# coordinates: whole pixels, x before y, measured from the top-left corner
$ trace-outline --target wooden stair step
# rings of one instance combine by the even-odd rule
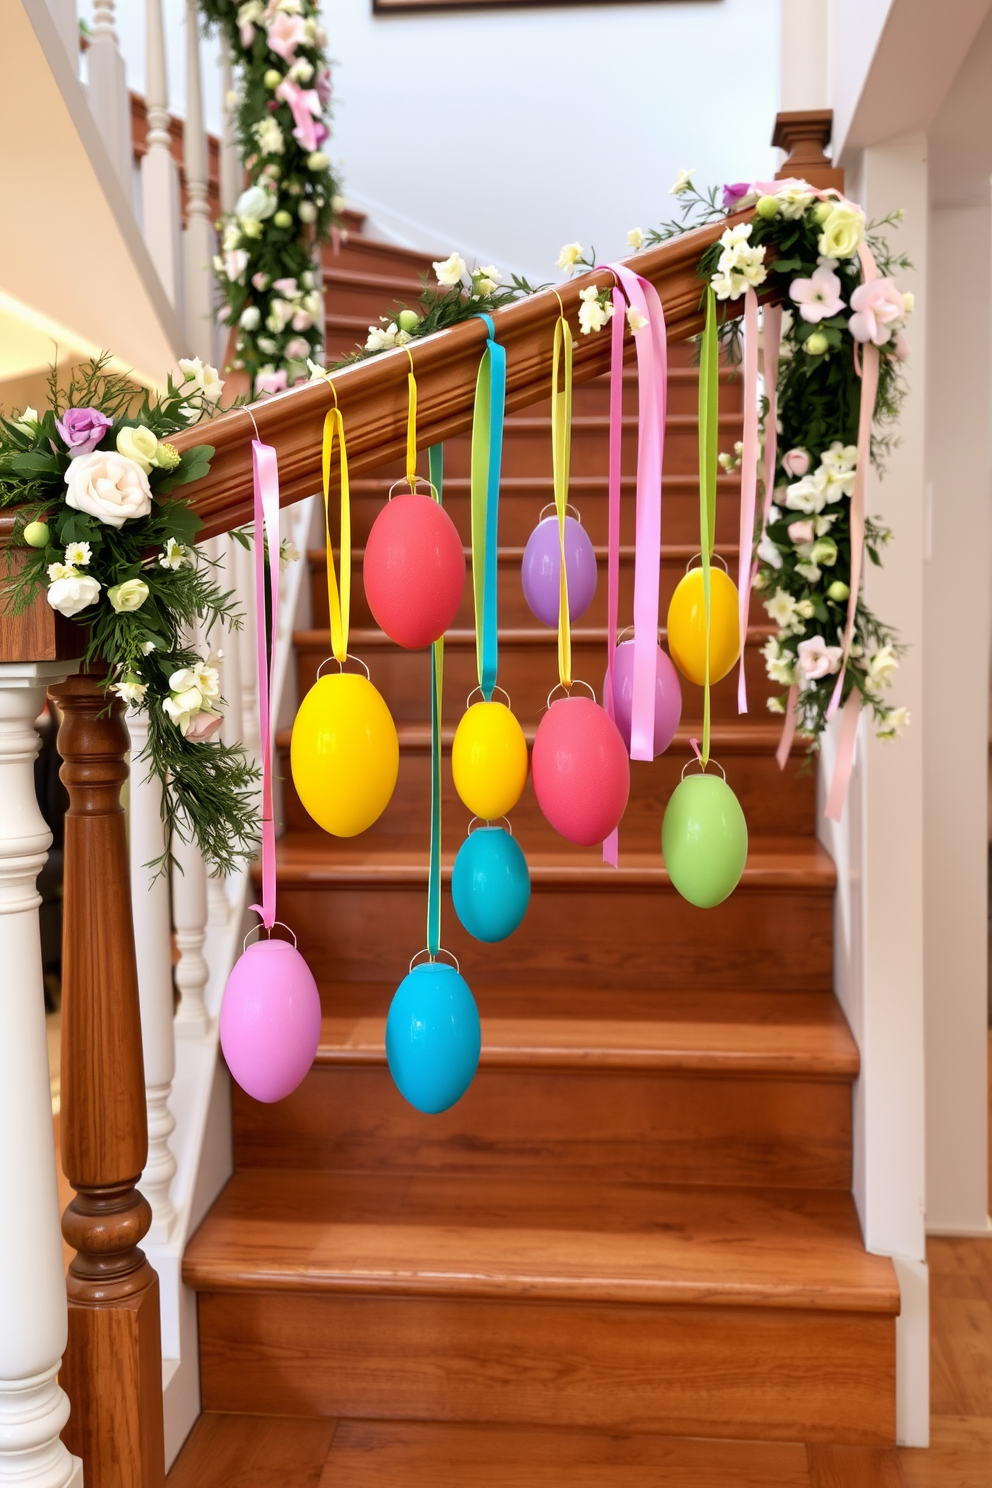
[[[461,1102],[441,1116],[423,1117],[402,1100],[387,1073],[384,1020],[396,984],[335,985],[320,989],[325,1013],[315,1068],[296,1092],[276,1107],[260,1106],[236,1089],[232,1092],[236,1167],[299,1167],[397,1174],[544,1173],[602,1182],[746,1185],[849,1190],[851,1179],[851,1083],[858,1070],[857,1049],[831,994],[590,989],[539,987],[521,975],[498,985],[474,984],[482,1022],[482,1054],[476,1078]]]
[[[183,1279],[199,1292],[202,1402],[207,1410],[513,1422],[767,1439],[836,1439],[884,1447],[894,1441],[894,1325],[900,1295],[891,1261],[865,1253],[851,1196],[829,1191],[720,1189],[518,1178],[334,1174],[255,1169],[235,1173],[186,1250]]]
[[[406,276],[418,282],[421,274],[432,274],[432,255],[377,239],[364,237],[353,229],[340,236],[337,252],[332,242],[325,245],[322,254],[322,267],[324,272],[354,268],[360,271]]]
[[[508,1488],[560,1488],[565,1480],[571,1488],[904,1488],[896,1452],[870,1448],[806,1445],[802,1443],[735,1442],[547,1428],[416,1421],[314,1419],[206,1412],[197,1421],[167,1479],[168,1488],[380,1488]]]
[[[815,838],[753,839],[742,882],[726,901],[710,911],[693,908],[671,887],[659,853],[621,852],[619,871],[604,866],[599,853],[559,841],[554,854],[529,854],[533,895],[522,924],[510,938],[494,947],[472,940],[457,921],[450,899],[450,855],[445,854],[443,873],[443,944],[458,957],[469,984],[499,975],[554,985],[676,988],[694,984],[738,992],[754,984],[757,965],[764,990],[832,990],[834,866]],[[426,819],[423,833],[399,840],[373,834],[345,843],[314,832],[287,833],[276,846],[282,916],[297,934],[301,951],[319,981],[400,981],[411,956],[424,945],[428,842]]]

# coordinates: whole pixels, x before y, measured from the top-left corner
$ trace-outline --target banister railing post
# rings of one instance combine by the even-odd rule
[[[176,1123],[168,1107],[175,1070],[169,874],[149,868],[165,851],[165,837],[161,815],[162,789],[159,779],[140,756],[148,740],[148,716],[130,709],[127,718],[131,747],[129,808],[131,901],[133,907],[148,1133],[148,1155],[141,1177],[141,1190],[153,1210],[148,1236],[150,1243],[167,1243],[175,1217],[169,1191],[178,1166],[168,1144]]]
[[[243,187],[244,169],[236,137],[235,122],[235,110],[231,101],[234,85],[231,53],[224,31],[220,29],[220,52],[222,123],[220,146],[220,198],[222,211],[228,212],[232,210]]]
[[[87,56],[89,106],[115,170],[124,188],[129,202],[133,199],[133,165],[130,100],[127,87],[125,64],[120,51],[115,26],[115,0],[94,0],[93,24]]]
[[[65,822],[61,1140],[63,1169],[76,1194],[63,1215],[63,1235],[76,1253],[68,1272],[69,1329],[62,1376],[74,1407],[64,1439],[85,1462],[87,1488],[165,1488],[159,1281],[139,1246],[151,1223],[151,1207],[136,1188],[148,1151],[139,997],[131,907],[128,855],[121,789],[128,775],[124,757],[129,745],[122,701],[108,702],[100,677],[84,673],[50,690],[63,715],[57,742],[70,803]]]
[[[172,878],[173,916],[178,960],[175,970],[175,981],[181,997],[175,1020],[175,1034],[180,1037],[200,1037],[208,1031],[210,1022],[204,998],[210,970],[203,953],[208,915],[207,878],[202,852],[195,841],[187,843],[177,837],[172,845],[176,863]]]
[[[141,163],[144,238],[153,262],[171,304],[181,311],[183,282],[182,265],[182,238],[178,171],[171,150],[169,125],[167,64],[162,0],[146,0],[146,63],[147,147]]]
[[[70,1401],[57,1379],[68,1336],[46,1035],[36,879],[52,839],[36,802],[33,772],[39,741],[33,722],[42,708],[47,681],[61,679],[69,668],[52,662],[0,665],[0,960],[3,966],[3,991],[0,997],[0,1185],[6,1217],[0,1229],[0,1483],[15,1482],[23,1488],[82,1488],[82,1464],[59,1439],[70,1413]]]
[[[213,273],[214,237],[208,201],[208,147],[203,115],[200,57],[198,0],[186,0],[186,115],[184,131],[184,165],[187,199],[187,224],[185,232],[185,327],[187,343],[194,354],[209,362],[217,361]]]

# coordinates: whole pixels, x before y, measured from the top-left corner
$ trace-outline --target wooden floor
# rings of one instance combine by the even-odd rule
[[[992,1488],[992,1240],[932,1238],[928,1245],[931,1310],[931,1447],[927,1450],[874,1451],[870,1449],[680,1440],[658,1437],[536,1429],[205,1414],[201,1417],[168,1478],[168,1488],[374,1488],[554,1488],[566,1481],[570,1488],[852,1488]],[[990,1089],[990,1133],[992,1137],[992,1093]]]

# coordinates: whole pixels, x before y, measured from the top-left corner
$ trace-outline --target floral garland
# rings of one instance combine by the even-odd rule
[[[307,361],[321,361],[323,345],[323,302],[320,290],[319,248],[330,236],[334,216],[343,203],[325,146],[329,134],[324,118],[333,91],[325,49],[327,40],[316,0],[199,0],[207,25],[222,29],[240,74],[238,88],[229,101],[236,109],[237,135],[249,182],[232,211],[218,223],[222,249],[214,262],[225,305],[222,323],[238,329],[236,366],[249,372],[254,395],[276,392],[306,378]]]
[[[173,838],[196,839],[213,871],[230,872],[251,853],[256,839],[254,785],[259,775],[240,749],[214,740],[223,719],[217,656],[200,657],[187,639],[196,624],[206,635],[218,624],[232,631],[242,626],[230,594],[218,589],[205,556],[192,545],[201,521],[189,503],[172,493],[207,474],[214,449],[203,443],[181,454],[165,437],[215,413],[223,387],[215,370],[196,359],[179,362],[184,379],[154,402],[123,375],[106,372],[107,355],[76,369],[64,391],[51,371],[49,408],[0,418],[0,506],[17,508],[13,544],[6,549],[7,579],[0,602],[8,613],[19,614],[43,591],[51,608],[86,628],[81,641],[85,667],[106,673],[106,688],[148,717],[149,737],[144,753],[162,784],[167,850],[158,867],[168,864]]]
[[[670,191],[680,199],[681,217],[647,234],[632,228],[627,241],[636,251],[748,207],[754,207],[753,221],[729,227],[701,257],[698,271],[724,303],[778,275],[787,279],[791,308],[785,312],[777,381],[777,469],[767,523],[755,534],[759,564],[754,587],[766,594],[763,606],[778,630],[762,650],[770,680],[796,692],[797,730],[817,747],[840,668],[851,581],[850,499],[855,485],[860,398],[859,347],[868,343],[879,347],[879,379],[871,444],[871,461],[882,470],[905,389],[899,370],[908,352],[901,328],[913,308],[913,295],[900,293],[892,275],[910,266],[904,256],[891,254],[879,230],[896,225],[901,212],[868,226],[863,211],[834,191],[823,198],[804,181],[785,180],[756,187],[744,182],[698,193],[688,171],[682,171]],[[901,652],[893,630],[878,619],[858,595],[853,644],[844,676],[841,701],[857,689],[881,739],[896,739],[910,720],[906,708],[888,706],[882,695],[894,678]],[[865,549],[876,566],[891,532],[875,520],[866,521]],[[862,283],[859,251],[867,243],[880,276]],[[721,329],[724,346],[735,356],[740,322],[728,320]],[[719,457],[725,471],[739,467],[740,445]],[[771,712],[786,713],[789,693],[767,699]]]

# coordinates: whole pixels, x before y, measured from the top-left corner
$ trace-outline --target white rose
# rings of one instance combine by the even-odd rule
[[[643,231],[639,228],[633,228],[627,232],[627,244],[638,252],[643,246],[645,238]]]
[[[235,204],[234,215],[242,221],[261,222],[275,213],[277,203],[275,194],[257,185],[253,185],[242,193]]]
[[[135,578],[109,588],[107,597],[116,613],[128,613],[138,610],[145,602],[148,597],[149,591],[147,584],[142,580]]]
[[[157,462],[158,440],[150,430],[142,426],[126,426],[119,431],[116,440],[117,453],[137,463],[146,475]]]
[[[151,493],[145,471],[133,460],[115,452],[96,451],[71,460],[64,477],[68,489],[66,499],[67,505],[96,518],[107,525],[120,528],[126,520],[140,518],[149,514],[152,508]]]
[[[51,607],[66,617],[71,617],[95,603],[99,597],[100,585],[95,579],[86,575],[72,575],[59,579],[51,584],[47,592],[47,600]]]

